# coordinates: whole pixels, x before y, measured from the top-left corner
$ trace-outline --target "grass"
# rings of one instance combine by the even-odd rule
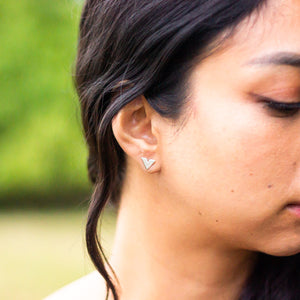
[[[0,212],[0,238],[1,242],[0,251],[1,260],[0,265],[0,298],[14,300],[29,300],[41,299],[66,284],[94,270],[85,249],[84,242],[84,231],[86,211],[51,211],[45,212],[29,211]],[[115,214],[111,211],[107,211],[104,216],[104,220],[102,224],[103,242],[104,247],[108,254],[110,251],[114,231],[115,219]]]

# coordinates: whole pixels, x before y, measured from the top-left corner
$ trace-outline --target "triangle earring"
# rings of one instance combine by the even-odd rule
[[[147,158],[143,157],[141,157],[142,160],[147,171],[152,165],[153,165],[155,161],[154,159],[150,159],[148,160]]]

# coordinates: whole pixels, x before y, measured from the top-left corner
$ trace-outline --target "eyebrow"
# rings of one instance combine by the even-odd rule
[[[260,66],[271,65],[281,65],[290,66],[298,68],[300,68],[300,55],[299,53],[289,52],[277,52],[271,54],[256,58],[252,59],[245,64],[246,65],[256,65]]]

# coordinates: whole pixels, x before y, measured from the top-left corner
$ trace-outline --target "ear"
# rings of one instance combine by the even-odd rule
[[[157,131],[153,129],[153,124],[156,113],[157,114],[147,101],[144,96],[140,96],[129,103],[119,111],[112,121],[112,128],[114,135],[120,146],[127,155],[134,160],[145,170],[146,170],[142,157],[155,160],[154,164],[148,169],[149,174],[160,170],[160,165],[157,151],[158,149],[158,142]]]

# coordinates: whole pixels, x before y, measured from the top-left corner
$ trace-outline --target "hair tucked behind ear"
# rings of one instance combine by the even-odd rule
[[[241,21],[256,11],[259,11],[266,0],[202,0],[195,1],[171,0],[155,0],[151,1],[141,0],[87,0],[84,6],[81,19],[75,82],[80,101],[85,138],[89,149],[88,168],[89,176],[95,187],[90,203],[86,232],[87,249],[95,266],[107,282],[108,290],[112,292],[114,299],[118,299],[114,278],[111,278],[105,266],[107,262],[97,236],[97,225],[102,211],[108,201],[118,204],[126,167],[125,155],[113,135],[111,124],[113,118],[121,108],[138,96],[144,95],[151,106],[162,116],[175,120],[183,113],[185,106],[185,83],[189,73],[194,65],[218,47],[226,37],[222,35],[225,31],[230,34]],[[256,267],[247,282],[240,298],[242,300],[260,300],[264,299],[281,300],[295,300],[300,298],[299,255],[283,258],[260,254]]]

